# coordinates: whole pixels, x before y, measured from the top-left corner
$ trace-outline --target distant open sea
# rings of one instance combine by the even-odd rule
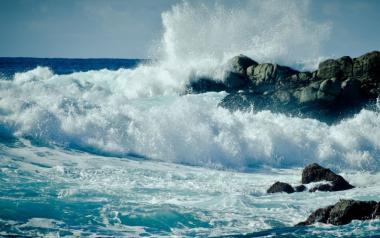
[[[44,67],[48,67],[57,74],[69,74],[74,72],[94,70],[107,69],[112,70],[116,70],[120,68],[130,68],[135,67],[138,63],[142,62],[146,62],[149,60],[133,59],[112,59],[108,58],[102,59],[91,59],[47,58],[16,57],[0,57],[0,74],[2,77],[11,78],[15,73],[19,72],[25,72],[33,69],[39,66]]]

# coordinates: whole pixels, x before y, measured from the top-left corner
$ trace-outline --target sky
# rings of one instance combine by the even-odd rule
[[[0,57],[53,57],[76,58],[150,58],[151,47],[160,41],[163,31],[161,16],[163,12],[170,10],[172,6],[182,2],[180,0],[45,0],[0,0]],[[310,0],[310,18],[314,21],[332,24],[331,32],[322,53],[328,55],[346,55],[357,56],[363,53],[374,50],[380,50],[380,1],[376,0]],[[245,0],[230,1],[224,0],[214,0],[229,7],[238,4],[242,4]],[[205,4],[211,4],[210,0],[204,0]]]

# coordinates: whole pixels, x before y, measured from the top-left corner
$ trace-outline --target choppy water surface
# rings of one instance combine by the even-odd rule
[[[365,236],[378,234],[380,221],[356,221],[340,228],[328,225],[317,225],[304,228],[294,228],[293,225],[303,220],[316,208],[334,203],[340,198],[371,199],[379,199],[379,173],[347,173],[343,174],[358,188],[352,190],[332,193],[304,193],[267,195],[264,191],[276,180],[288,181],[292,184],[299,184],[301,169],[268,169],[247,173],[223,171],[165,163],[105,157],[54,148],[36,147],[24,142],[16,142],[9,146],[3,145],[1,149],[0,226],[2,235],[16,234],[34,236],[85,236],[89,235],[104,236],[215,236],[250,233],[254,236],[285,235],[296,235],[332,237],[339,235]]]
[[[162,15],[164,31],[157,53],[157,61],[41,59],[1,59],[0,76],[0,236],[81,237],[85,236],[104,237],[158,236],[198,237],[236,235],[264,236],[327,237],[345,236],[366,237],[380,234],[380,221],[356,221],[341,227],[318,224],[307,227],[293,227],[317,208],[332,204],[342,199],[380,200],[380,116],[377,104],[333,125],[328,125],[317,120],[293,117],[268,111],[233,112],[217,106],[226,92],[191,95],[183,95],[190,79],[199,76],[209,76],[223,81],[225,61],[242,52],[260,62],[272,62],[312,69],[321,57],[319,49],[324,39],[328,37],[329,25],[313,23],[307,16],[308,3],[287,2],[287,8],[280,8],[275,0],[248,4],[245,8],[227,8],[217,4],[212,6],[181,3]],[[277,180],[296,185],[300,184],[302,167],[313,162],[331,168],[345,177],[356,188],[349,191],[284,194],[266,194],[266,189]]]

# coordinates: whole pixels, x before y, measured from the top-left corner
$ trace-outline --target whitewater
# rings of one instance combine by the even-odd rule
[[[152,45],[151,53],[154,60],[141,62],[137,65],[115,69],[103,68],[89,70],[85,68],[71,73],[57,73],[51,68],[42,65],[30,70],[20,70],[10,76],[0,77],[0,236],[15,235],[34,237],[81,237],[85,236],[120,237],[150,236],[155,237],[201,237],[249,234],[253,237],[269,236],[322,237],[350,236],[363,237],[380,234],[380,220],[356,221],[341,227],[318,224],[307,227],[293,227],[317,208],[333,204],[340,199],[378,200],[380,195],[380,118],[379,103],[364,108],[358,113],[331,125],[317,120],[264,111],[230,111],[217,105],[227,92],[196,94],[186,94],[186,85],[195,77],[208,76],[222,81],[227,68],[226,63],[231,57],[242,53],[260,62],[271,62],[291,65],[299,70],[314,69],[325,56],[321,55],[321,48],[327,40],[332,27],[331,23],[317,24],[308,18],[308,2],[286,2],[285,7],[276,7],[277,1],[249,2],[243,7],[229,8],[219,4],[200,4],[180,3],[162,14],[163,34],[159,43]],[[330,168],[347,178],[356,189],[331,193],[327,192],[282,194],[266,194],[266,189],[276,181],[287,181],[293,185],[299,184],[302,167],[314,162]]]

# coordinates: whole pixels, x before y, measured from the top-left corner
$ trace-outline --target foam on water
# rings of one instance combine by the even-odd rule
[[[224,64],[231,56],[243,53],[261,62],[268,61],[290,65],[303,63],[303,67],[312,68],[321,56],[319,50],[329,31],[329,25],[315,23],[308,18],[308,1],[248,1],[237,7],[228,8],[218,4],[181,3],[162,15],[164,32],[160,45],[154,50],[158,60],[132,69],[102,70],[59,75],[44,67],[17,74],[11,79],[0,79],[0,235],[43,236],[153,236],[213,236],[250,233],[254,236],[292,235],[299,237],[369,236],[378,234],[379,221],[355,222],[340,228],[320,225],[294,229],[293,225],[305,219],[309,213],[317,208],[335,203],[340,198],[375,200],[379,198],[380,140],[380,115],[377,109],[364,109],[359,113],[334,125],[328,125],[317,120],[298,118],[266,111],[254,112],[232,112],[217,106],[226,93],[212,93],[180,96],[190,78],[195,75],[208,75],[223,81]],[[301,167],[312,162],[317,162],[341,172],[356,189],[332,193],[265,194],[266,189],[277,180],[299,185]],[[242,173],[235,170],[254,171],[251,173]]]
[[[194,165],[240,169],[246,169],[262,166],[284,167],[301,166],[311,162],[317,162],[337,168],[361,169],[377,171],[379,169],[380,139],[380,114],[375,110],[363,110],[351,118],[330,126],[316,120],[292,117],[267,111],[255,112],[231,112],[216,105],[226,93],[211,93],[199,95],[165,95],[143,98],[132,99],[128,97],[129,92],[128,69],[122,69],[118,71],[92,71],[67,75],[55,75],[49,69],[40,67],[28,72],[16,74],[13,81],[0,81],[0,101],[2,129],[2,137],[14,136],[28,138],[35,142],[46,145],[56,145],[104,154],[119,155],[136,154],[151,159],[168,161]]]
[[[331,193],[327,192],[283,194],[266,194],[266,189],[276,180],[285,181],[297,186],[300,182],[301,169],[272,169],[258,170],[253,173],[240,173],[185,166],[168,163],[144,161],[144,162],[105,157],[55,148],[37,147],[31,145],[26,141],[20,141],[17,146],[7,147],[1,145],[0,156],[3,162],[0,166],[0,208],[3,212],[0,221],[0,235],[12,234],[18,235],[62,237],[85,236],[162,236],[166,237],[175,236],[186,237],[252,233],[255,236],[266,236],[271,237],[278,235],[301,237],[368,236],[378,234],[379,221],[356,221],[348,225],[339,227],[319,224],[308,227],[292,227],[303,220],[315,209],[335,203],[341,198],[348,198],[364,200],[376,200],[379,195],[379,173],[355,172],[342,174],[357,188],[350,190]],[[367,182],[363,184],[364,177]]]
[[[278,1],[247,1],[244,6],[228,8],[218,4],[212,5],[192,4],[184,2],[163,13],[164,34],[158,52],[159,60],[130,69],[89,71],[62,75],[55,74],[49,68],[39,67],[29,71],[15,74],[13,80],[0,80],[0,106],[1,136],[30,138],[34,143],[45,145],[57,145],[102,154],[122,156],[131,154],[146,158],[195,165],[239,169],[247,169],[263,166],[285,167],[302,166],[312,161],[339,168],[361,169],[378,171],[379,166],[379,115],[376,111],[364,110],[352,118],[332,126],[313,120],[297,118],[265,111],[253,113],[243,112],[232,113],[216,105],[226,93],[179,96],[193,74],[210,74],[222,80],[223,76],[223,63],[235,54],[244,53],[260,61],[270,61],[294,64],[299,60],[305,61],[317,59],[321,43],[328,34],[328,25],[315,23],[307,18],[308,3],[303,1],[281,1],[281,8]]]

